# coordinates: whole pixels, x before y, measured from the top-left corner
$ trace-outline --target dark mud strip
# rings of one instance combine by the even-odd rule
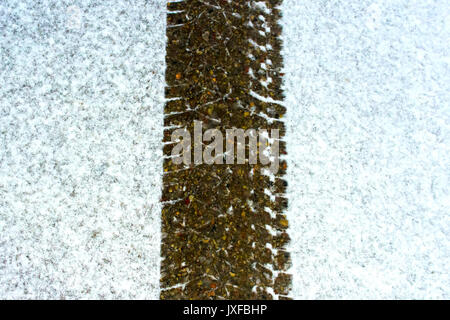
[[[164,150],[165,157],[163,182],[161,292],[160,299],[268,299],[288,297],[291,278],[286,272],[291,258],[284,248],[289,240],[287,232],[288,223],[283,212],[288,203],[284,197],[286,182],[282,179],[287,165],[281,160],[278,174],[267,175],[267,166],[243,164],[174,165],[169,157],[174,145],[170,143],[172,131],[178,127],[187,127],[193,137],[194,120],[202,121],[203,129],[218,128],[225,136],[225,130],[231,128],[280,129],[280,155],[285,154],[283,116],[286,109],[282,106],[283,94],[281,88],[280,28],[278,24],[280,0],[253,1],[209,0],[189,0],[168,3],[167,28],[167,54]]]

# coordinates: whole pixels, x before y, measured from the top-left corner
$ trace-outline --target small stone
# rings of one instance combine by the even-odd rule
[[[280,224],[285,227],[289,226],[288,225],[288,221],[286,219],[282,219],[281,221],[280,219]]]

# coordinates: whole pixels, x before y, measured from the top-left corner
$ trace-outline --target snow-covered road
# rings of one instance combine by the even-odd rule
[[[450,231],[450,106],[450,72],[449,68],[450,10],[448,2],[423,0],[349,1],[283,0],[282,12],[284,50],[288,163],[288,187],[293,283],[292,298],[450,298]],[[128,1],[110,0],[95,4],[89,0],[36,2],[7,0],[0,2],[0,298],[159,298],[160,237],[161,149],[164,94],[165,0],[138,0],[132,8]]]

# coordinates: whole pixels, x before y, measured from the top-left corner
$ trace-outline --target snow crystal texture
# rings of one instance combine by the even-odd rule
[[[449,178],[450,174],[450,70],[449,66],[450,6],[449,1],[409,0],[366,1],[284,0],[282,5],[286,101],[288,108],[285,120],[287,124],[289,220],[290,224],[293,283],[292,297],[297,298],[420,298],[450,298],[450,218]]]
[[[58,299],[93,298],[144,298],[155,299],[159,297],[160,231],[159,216],[160,212],[162,116],[164,98],[165,0],[110,1],[63,1],[7,0],[0,3],[0,298],[54,298]]]

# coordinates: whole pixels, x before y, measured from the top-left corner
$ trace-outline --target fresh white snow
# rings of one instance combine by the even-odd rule
[[[450,214],[449,180],[450,172],[450,71],[449,67],[450,5],[448,1],[406,0],[366,1],[284,0],[282,7],[285,74],[288,169],[287,173],[289,202],[288,217],[291,227],[290,231],[294,278],[292,296],[299,298],[450,298]]]
[[[111,1],[8,1],[0,1],[0,298],[159,298],[160,232],[161,148],[164,93],[165,19],[165,0]]]

